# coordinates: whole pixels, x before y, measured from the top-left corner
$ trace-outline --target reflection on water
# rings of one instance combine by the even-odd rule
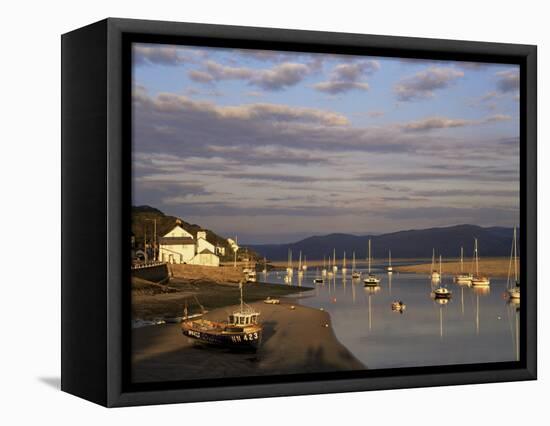
[[[490,287],[473,288],[466,285],[455,284],[451,276],[444,276],[440,284],[452,291],[451,299],[438,299],[433,297],[434,284],[428,277],[417,274],[394,273],[389,275],[381,269],[372,271],[382,279],[379,287],[364,288],[362,279],[351,279],[351,274],[342,275],[339,271],[330,278],[325,277],[323,284],[314,284],[313,280],[321,276],[314,270],[308,270],[301,276],[294,275],[287,285],[307,287],[314,287],[313,291],[304,292],[297,295],[304,305],[323,309],[331,315],[333,327],[337,337],[357,358],[370,368],[383,368],[509,361],[519,360],[519,304],[509,303],[503,297],[506,290],[506,279],[492,278]],[[260,275],[261,281],[273,283],[284,283],[285,271],[271,271]],[[407,306],[403,313],[392,309],[393,301],[401,301]]]

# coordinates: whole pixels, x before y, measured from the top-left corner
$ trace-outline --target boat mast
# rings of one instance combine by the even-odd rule
[[[371,241],[369,238],[368,245],[368,269],[369,275],[371,272]]]
[[[334,248],[333,251],[333,266],[336,266],[336,253]]]
[[[391,264],[391,250],[389,250],[389,267],[393,266]]]
[[[435,248],[433,248],[432,259],[432,263],[431,267],[432,271],[435,271]]]
[[[516,227],[514,227],[513,241],[514,253],[514,269],[515,281],[517,284],[518,278],[517,259],[517,242]]]
[[[439,274],[442,279],[442,257],[440,253],[439,260]]]
[[[462,275],[463,273],[463,248],[461,245],[461,249],[460,266],[460,271]]]
[[[355,251],[353,251],[352,269],[352,273],[356,272],[355,271],[356,264],[355,257]]]
[[[300,250],[299,255],[299,270],[301,270],[302,266],[302,253]]]
[[[477,238],[475,238],[475,244],[474,248],[475,258],[476,272],[476,276],[479,276],[478,251],[478,245]]]
[[[243,311],[243,284],[241,279],[240,284],[240,308],[241,314]]]
[[[292,270],[292,250],[290,250],[289,257],[289,266]]]
[[[346,253],[344,250],[343,264],[343,268],[346,268]]]

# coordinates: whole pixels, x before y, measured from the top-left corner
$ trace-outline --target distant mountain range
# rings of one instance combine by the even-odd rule
[[[464,257],[471,257],[473,253],[474,238],[478,238],[480,257],[509,256],[513,232],[513,228],[497,227],[482,227],[468,224],[455,226],[415,230],[408,230],[385,234],[360,236],[348,234],[332,234],[321,236],[313,236],[290,244],[274,244],[252,245],[248,246],[260,255],[272,260],[286,260],[288,256],[288,251],[292,249],[294,261],[298,256],[300,250],[309,259],[321,259],[325,256],[331,255],[336,248],[337,259],[341,259],[345,250],[349,260],[354,250],[358,259],[366,258],[369,237],[372,241],[372,254],[374,258],[383,258],[388,256],[388,250],[392,250],[392,258],[431,258],[433,248],[444,257],[458,257],[460,253],[460,247],[464,246]]]

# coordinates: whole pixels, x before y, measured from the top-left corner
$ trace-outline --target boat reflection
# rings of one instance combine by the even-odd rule
[[[372,299],[373,295],[374,295],[380,292],[381,288],[380,286],[367,286],[369,287],[364,287],[366,294],[367,292],[368,298],[368,317],[369,331],[372,330]]]

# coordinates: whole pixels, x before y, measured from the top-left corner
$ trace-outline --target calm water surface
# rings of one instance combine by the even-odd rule
[[[432,286],[430,279],[424,275],[393,272],[392,276],[381,269],[373,269],[381,280],[379,289],[374,291],[364,287],[362,279],[352,281],[349,269],[346,280],[339,271],[333,279],[325,278],[325,284],[313,284],[314,277],[318,276],[315,270],[308,270],[299,281],[295,270],[293,281],[286,285],[315,287],[313,291],[298,294],[301,304],[317,308],[322,308],[330,314],[333,328],[338,339],[361,361],[370,369],[381,368],[511,361],[518,359],[519,305],[508,304],[503,296],[506,289],[506,279],[493,278],[489,289],[483,290],[453,283],[452,276],[444,276],[442,281],[452,292],[452,297],[446,304],[431,298]],[[284,271],[271,271],[266,275],[259,273],[258,279],[264,282],[284,284]],[[391,310],[391,302],[401,300],[407,305],[403,314]]]

